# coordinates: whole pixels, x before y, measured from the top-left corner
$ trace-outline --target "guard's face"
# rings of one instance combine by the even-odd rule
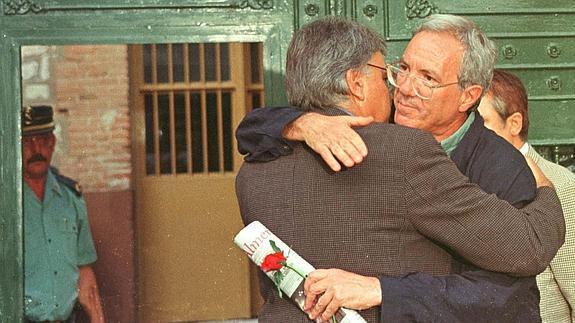
[[[49,168],[56,141],[55,137],[52,132],[46,134],[32,135],[23,137],[23,165],[24,177],[34,179],[39,179],[46,176]]]
[[[439,85],[458,81],[459,66],[462,59],[463,49],[459,41],[449,33],[435,33],[424,31],[415,35],[409,43],[401,60],[402,69],[406,70],[411,77],[394,90],[394,101],[396,110],[394,120],[398,124],[431,132],[437,138],[442,138],[441,134],[450,131],[458,121],[462,114],[458,110],[462,93],[457,84],[433,89],[432,95],[427,99],[423,99],[414,92],[412,83],[415,76]]]

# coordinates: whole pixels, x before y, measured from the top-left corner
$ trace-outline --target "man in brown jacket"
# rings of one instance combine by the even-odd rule
[[[237,177],[237,193],[244,224],[257,219],[317,268],[337,268],[371,277],[383,275],[395,276],[411,272],[425,272],[437,275],[450,273],[451,257],[440,245],[446,246],[471,262],[485,269],[521,275],[532,275],[544,269],[564,240],[564,224],[559,204],[553,190],[547,187],[539,188],[536,200],[520,211],[490,195],[484,193],[461,174],[432,136],[421,131],[388,124],[373,124],[358,131],[370,149],[370,154],[362,164],[344,172],[334,173],[325,166],[318,156],[302,144],[294,144],[294,154],[266,163],[244,163]],[[291,105],[332,115],[372,116],[378,121],[385,121],[389,116],[389,101],[384,60],[385,44],[375,32],[356,23],[333,17],[318,20],[297,31],[288,50],[286,74],[286,91]],[[261,282],[265,302],[259,317],[259,322],[309,322],[308,316],[286,299],[280,298],[271,281],[262,275]],[[378,309],[373,308],[360,313],[370,322],[378,322]],[[368,283],[380,284],[376,278]],[[517,234],[507,235],[511,229]]]

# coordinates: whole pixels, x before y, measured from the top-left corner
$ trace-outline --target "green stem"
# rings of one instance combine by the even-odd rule
[[[306,276],[305,276],[296,269],[290,265],[285,262],[283,263],[284,267],[288,268],[293,271],[295,272],[301,277],[305,280],[306,278]]]

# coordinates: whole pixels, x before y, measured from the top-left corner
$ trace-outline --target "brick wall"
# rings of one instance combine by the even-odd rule
[[[47,103],[55,107],[58,143],[53,162],[65,175],[72,177],[81,183],[85,191],[94,192],[125,190],[130,188],[131,164],[128,95],[129,91],[127,45],[82,45],[80,46],[29,46],[23,48],[23,104]]]

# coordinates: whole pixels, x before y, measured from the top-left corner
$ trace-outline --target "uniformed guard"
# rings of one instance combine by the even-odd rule
[[[54,131],[53,107],[45,105],[23,107],[21,115],[22,121],[22,152],[24,185],[23,192],[24,207],[25,277],[25,314],[27,322],[74,322],[73,310],[78,302],[90,318],[91,323],[104,322],[103,312],[95,276],[90,264],[96,262],[96,254],[89,225],[85,203],[78,186],[76,182],[59,174],[57,170],[50,165],[56,142]]]

